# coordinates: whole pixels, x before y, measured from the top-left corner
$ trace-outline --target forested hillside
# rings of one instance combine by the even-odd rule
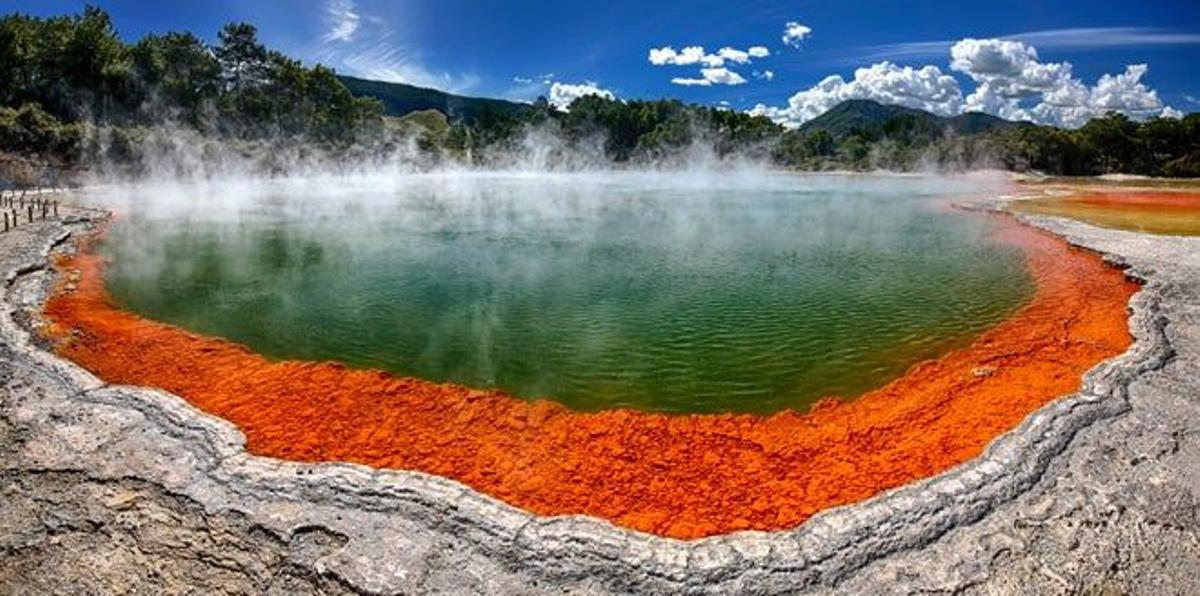
[[[0,19],[0,104],[19,113],[15,120],[30,123],[78,123],[125,126],[174,122],[215,134],[249,137],[272,135],[302,135],[320,142],[346,141],[367,127],[376,125],[382,109],[378,102],[354,97],[330,69],[320,65],[310,68],[259,43],[254,25],[232,22],[220,31],[218,44],[210,46],[188,31],[149,35],[130,45],[118,37],[109,16],[98,8],[89,7],[80,15],[40,19],[13,14]],[[50,136],[44,143],[47,147],[63,139]],[[11,137],[5,136],[6,148],[15,148]],[[65,138],[77,134],[67,129]]]
[[[1009,121],[977,112],[942,118],[924,111],[863,100],[842,102],[824,114],[783,135],[775,154],[779,162],[811,169],[835,167],[907,169],[988,167],[1076,176],[1122,173],[1177,177],[1200,177],[1200,114],[1193,113],[1181,119],[1157,118],[1139,123],[1114,112],[1074,130]]]
[[[496,99],[459,96],[441,91],[400,83],[377,81],[342,75],[338,79],[356,96],[378,100],[386,115],[401,117],[413,112],[433,109],[442,113],[450,119],[474,124],[486,120],[494,114],[513,116],[523,116],[531,110],[531,105]]]
[[[386,162],[427,169],[447,162],[496,167],[518,164],[547,168],[680,164],[699,159],[747,159],[804,169],[962,169],[983,166],[1061,175],[1091,175],[1116,172],[1166,176],[1200,176],[1200,115],[1136,122],[1114,113],[1074,130],[1011,122],[976,112],[947,118],[918,110],[861,100],[847,102],[791,131],[761,116],[669,100],[620,100],[586,95],[561,111],[542,98],[530,104],[458,96],[430,89],[340,76],[324,65],[309,66],[261,44],[253,24],[227,24],[210,44],[191,32],[152,34],[130,43],[122,40],[106,12],[91,6],[79,14],[44,19],[13,13],[0,20],[0,178],[27,182],[59,170],[79,170],[103,164],[137,175],[152,157],[187,151],[192,162],[239,156],[267,173],[285,172],[299,160],[321,164]]]

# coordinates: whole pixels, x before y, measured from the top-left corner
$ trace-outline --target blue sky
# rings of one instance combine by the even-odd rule
[[[186,29],[210,40],[224,22],[243,19],[257,25],[266,44],[309,62],[324,62],[344,73],[409,82],[469,94],[528,100],[559,85],[556,97],[567,100],[581,92],[610,92],[621,98],[675,98],[760,112],[784,122],[800,122],[843,98],[866,97],[947,113],[978,109],[1004,116],[1072,125],[1103,110],[1118,109],[1139,117],[1200,110],[1200,3],[1193,1],[948,1],[764,2],[753,0],[710,2],[613,1],[581,3],[443,0],[220,0],[201,2],[122,0],[97,3],[111,13],[122,36],[133,40],[147,32]],[[79,11],[84,3],[65,0],[8,0],[4,10],[49,15]],[[789,22],[798,26],[787,44],[782,37]],[[953,46],[966,37],[983,41]],[[655,64],[650,50],[661,50]]]

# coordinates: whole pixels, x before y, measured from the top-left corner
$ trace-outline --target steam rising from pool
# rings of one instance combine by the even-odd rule
[[[881,176],[797,175],[747,168],[718,171],[560,174],[464,171],[401,175],[386,173],[193,183],[158,183],[97,189],[86,200],[111,206],[120,214],[101,249],[110,257],[109,287],[119,304],[145,316],[240,342],[271,357],[331,360],[441,381],[500,388],[523,397],[551,397],[583,410],[620,406],[667,411],[774,411],[833,395],[852,396],[900,374],[912,364],[958,346],[1020,306],[1031,290],[1019,251],[988,240],[989,218],[950,211],[946,200],[999,192],[1002,182],[990,179]]]

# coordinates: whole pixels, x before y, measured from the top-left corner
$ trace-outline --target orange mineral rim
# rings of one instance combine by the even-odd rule
[[[587,514],[633,529],[686,540],[746,529],[773,530],[795,527],[820,510],[863,500],[883,491],[941,472],[980,454],[985,445],[1043,405],[1080,387],[1082,375],[1097,363],[1124,351],[1132,341],[1127,328],[1127,303],[1138,287],[1097,255],[998,215],[998,240],[1022,246],[1036,293],[1021,310],[977,337],[969,346],[912,367],[906,374],[849,402],[826,400],[807,412],[785,411],[769,416],[742,414],[671,415],[622,409],[579,413],[552,401],[528,401],[507,395],[321,362],[271,361],[242,346],[139,317],[115,307],[105,289],[103,260],[84,242],[76,255],[59,260],[59,271],[78,271],[78,282],[59,287],[44,308],[59,352],[111,383],[160,387],[241,428],[251,453],[296,461],[347,461],[376,467],[421,471],[450,478],[538,515]]]

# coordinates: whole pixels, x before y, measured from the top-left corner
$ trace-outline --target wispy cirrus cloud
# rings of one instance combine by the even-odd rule
[[[395,31],[385,19],[361,11],[353,0],[327,0],[323,16],[325,28],[310,55],[315,61],[328,65],[345,74],[383,81],[404,83],[454,92],[466,91],[478,85],[479,77],[472,75],[454,75],[434,72],[426,68],[419,59],[419,55],[397,39]]]
[[[326,42],[351,42],[359,28],[361,18],[356,10],[356,6],[353,0],[331,0],[326,4],[325,11],[327,28],[321,39]]]
[[[701,78],[691,78],[677,77],[670,80],[674,84],[684,86],[703,86],[705,87],[715,85],[740,85],[746,83],[746,79],[739,74],[724,67],[718,67],[714,68],[705,68],[701,69]]]
[[[1094,28],[1071,28],[1025,32],[1001,36],[995,39],[1024,42],[1042,49],[1090,49],[1162,45],[1183,45],[1200,44],[1200,33],[1181,32],[1156,28],[1124,27],[1098,27]],[[943,56],[959,40],[935,40],[868,46],[862,48],[843,57],[848,62],[857,62],[861,60],[873,60]]]
[[[501,98],[517,102],[531,103],[538,96],[549,96],[556,78],[556,74],[551,72],[532,75],[514,75],[511,79],[512,84],[505,90],[498,94]]]
[[[332,65],[340,72],[375,80],[404,83],[424,87],[429,87],[451,92],[460,92],[468,90],[478,85],[479,77],[472,75],[456,75],[432,72],[422,65],[407,48],[393,40],[391,32],[384,32],[376,37],[351,47],[323,48],[317,55],[318,61]]]
[[[1081,48],[1126,47],[1154,45],[1177,45],[1200,44],[1200,33],[1175,32],[1163,29],[1124,27],[1112,27],[1110,28],[1080,28],[1051,30],[1022,33],[1008,36],[1004,38],[1024,42],[1042,48]]]

